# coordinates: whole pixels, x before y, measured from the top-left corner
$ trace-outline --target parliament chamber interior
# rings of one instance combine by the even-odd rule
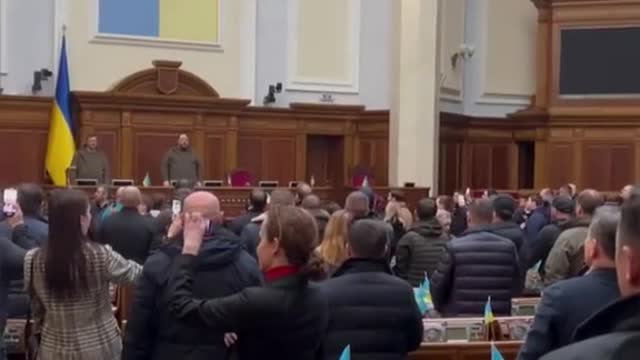
[[[172,359],[426,359],[433,360],[636,359],[640,349],[640,184],[640,51],[634,45],[640,38],[640,0],[199,0],[194,2],[102,0],[0,1],[0,185],[3,190],[0,245],[0,359]]]

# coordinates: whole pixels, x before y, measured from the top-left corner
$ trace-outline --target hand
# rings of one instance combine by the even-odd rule
[[[200,213],[195,212],[195,213],[185,213],[183,236],[184,237],[183,254],[197,255],[201,246],[204,234],[203,219]]]
[[[163,184],[164,187],[170,187],[170,182],[168,181],[164,181]]]
[[[224,342],[227,347],[230,347],[235,344],[235,343],[238,339],[237,334],[233,333],[225,333],[224,336]]]
[[[174,237],[180,233],[183,229],[183,224],[182,217],[178,216],[176,216],[173,220],[169,228],[167,233],[167,237],[170,239]]]
[[[19,205],[17,203],[14,205],[15,209],[15,213],[11,216],[6,219],[8,223],[12,229],[19,225],[24,224],[23,212],[22,211]]]
[[[458,195],[457,202],[458,206],[461,207],[465,207],[466,205],[466,203],[465,196],[461,195]]]

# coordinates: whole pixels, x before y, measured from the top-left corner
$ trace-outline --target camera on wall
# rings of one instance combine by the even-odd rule
[[[266,105],[271,104],[276,102],[276,99],[275,94],[281,93],[282,91],[282,84],[283,83],[279,82],[274,85],[269,85],[268,92],[266,96],[265,96],[263,100],[263,104]]]
[[[35,94],[41,91],[42,89],[42,82],[47,80],[50,79],[53,74],[51,70],[45,68],[38,70],[34,71],[33,76],[32,93]]]

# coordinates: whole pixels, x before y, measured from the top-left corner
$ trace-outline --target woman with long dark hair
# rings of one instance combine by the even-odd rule
[[[309,281],[323,275],[321,263],[313,258],[318,236],[317,226],[312,216],[303,209],[292,206],[273,206],[268,212],[260,232],[260,242],[257,248],[259,264],[265,276],[266,285],[262,287],[249,287],[234,295],[205,301],[195,299],[192,288],[193,280],[193,266],[202,241],[203,231],[203,221],[200,214],[185,214],[183,254],[175,259],[177,271],[170,281],[171,311],[177,318],[188,323],[203,324],[234,334],[224,338],[227,343],[237,341],[239,359],[284,359],[299,360],[316,359],[328,324],[328,305],[324,294],[317,288],[310,285]]]
[[[49,239],[43,248],[31,250],[26,255],[24,264],[25,276],[25,287],[31,298],[32,314],[36,334],[40,334],[39,360],[56,360],[119,359],[122,348],[120,333],[113,314],[109,291],[109,283],[133,283],[141,273],[141,266],[132,261],[125,260],[108,246],[94,243],[88,240],[87,234],[91,221],[90,206],[87,196],[82,192],[75,190],[54,190],[51,195],[49,207]]]

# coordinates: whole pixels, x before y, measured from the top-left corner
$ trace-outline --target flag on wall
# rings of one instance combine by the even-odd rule
[[[67,170],[71,163],[75,152],[75,146],[73,134],[74,128],[70,107],[70,87],[66,48],[66,39],[63,35],[57,78],[56,90],[51,117],[50,127],[48,137],[48,143],[45,162],[45,167],[48,174],[54,185],[61,186],[67,185]]]

